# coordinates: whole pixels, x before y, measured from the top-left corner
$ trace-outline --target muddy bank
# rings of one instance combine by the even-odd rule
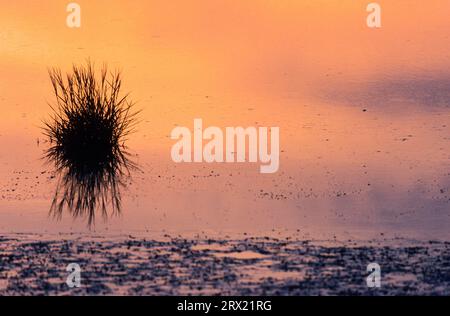
[[[450,243],[437,241],[421,242],[398,240],[364,243],[348,241],[344,242],[264,238],[228,239],[185,239],[166,236],[160,240],[149,240],[142,238],[124,237],[112,239],[102,238],[87,238],[79,236],[64,238],[56,236],[44,238],[32,235],[2,235],[0,239],[0,295],[254,295],[395,295],[399,294],[450,295]],[[367,288],[367,264],[375,262],[381,266],[381,288]],[[65,283],[69,272],[65,269],[69,263],[77,263],[81,269],[81,287],[72,289]]]

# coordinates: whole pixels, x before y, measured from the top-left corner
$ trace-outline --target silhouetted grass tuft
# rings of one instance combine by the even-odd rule
[[[61,70],[53,68],[49,72],[50,77],[56,98],[56,106],[51,106],[53,114],[50,120],[45,122],[44,132],[50,141],[50,147],[46,153],[47,160],[53,162],[60,176],[58,182],[57,189],[51,206],[50,213],[60,219],[65,208],[75,217],[87,216],[89,227],[94,223],[96,210],[100,210],[105,219],[110,214],[120,214],[121,202],[120,187],[124,185],[124,177],[131,175],[129,169],[136,166],[130,161],[125,145],[126,138],[134,129],[137,112],[133,111],[133,104],[128,99],[128,95],[120,96],[121,80],[120,72],[109,72],[105,65],[97,78],[92,64],[88,62],[86,66],[73,66],[72,73],[63,76]],[[112,209],[108,213],[108,204]]]

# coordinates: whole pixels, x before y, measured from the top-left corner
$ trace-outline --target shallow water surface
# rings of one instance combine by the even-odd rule
[[[82,9],[82,28],[66,28],[67,11],[62,1],[0,1],[0,295],[45,294],[99,295],[104,294],[230,294],[234,295],[401,294],[449,295],[450,187],[450,2],[446,0],[376,0],[382,6],[382,29],[371,29],[366,26],[366,0],[228,1],[138,1],[77,0]],[[74,219],[65,211],[60,221],[48,215],[59,177],[53,164],[42,159],[50,144],[42,132],[43,120],[48,119],[55,101],[47,69],[52,66],[69,72],[72,64],[83,64],[88,60],[122,70],[123,89],[141,110],[137,130],[125,143],[138,166],[122,190],[122,213],[104,220],[99,215],[91,228],[83,217]],[[280,127],[280,170],[274,174],[259,174],[259,163],[211,163],[175,164],[169,155],[174,142],[169,136],[173,128],[181,125],[192,129],[195,118],[202,118],[204,127]],[[82,288],[69,289],[65,282],[67,263],[79,263],[82,269]],[[366,266],[373,261],[382,267],[382,288],[368,289]]]

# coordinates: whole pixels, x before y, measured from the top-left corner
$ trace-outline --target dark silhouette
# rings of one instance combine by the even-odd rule
[[[45,156],[48,161],[54,163],[59,178],[55,195],[49,213],[60,219],[65,208],[75,217],[87,217],[89,227],[94,224],[96,211],[100,211],[105,220],[109,214],[114,215],[119,214],[121,210],[121,202],[120,187],[125,186],[125,179],[130,176],[130,170],[137,167],[129,158],[129,154],[126,150],[125,143],[127,135],[134,131],[137,112],[132,109],[134,104],[128,100],[128,94],[120,97],[121,79],[120,72],[108,72],[107,67],[103,67],[97,78],[93,66],[89,61],[86,66],[73,66],[73,72],[63,76],[61,70],[53,68],[49,72],[50,77],[56,98],[56,106],[51,106],[53,114],[50,120],[45,122],[44,133],[49,139],[51,144]],[[107,212],[110,206],[112,212]]]

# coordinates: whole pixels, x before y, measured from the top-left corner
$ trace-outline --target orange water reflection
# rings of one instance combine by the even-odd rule
[[[365,25],[365,1],[344,0],[334,1],[213,1],[176,2],[149,1],[140,4],[129,1],[78,1],[82,8],[82,28],[76,31],[65,26],[65,4],[59,1],[44,1],[40,4],[23,1],[1,2],[0,19],[0,103],[2,111],[0,118],[0,231],[84,230],[84,224],[67,219],[56,223],[46,217],[55,182],[48,167],[39,159],[45,147],[40,130],[41,120],[47,116],[52,96],[46,68],[57,65],[65,69],[88,58],[123,70],[126,87],[143,110],[138,132],[128,142],[145,173],[135,175],[124,202],[124,215],[104,226],[100,222],[98,229],[239,231],[297,229],[318,233],[370,232],[375,235],[383,232],[448,238],[449,166],[450,95],[446,83],[450,81],[449,1],[378,1],[383,7],[382,30],[370,30]],[[260,175],[256,165],[175,165],[170,159],[170,131],[176,124],[191,127],[195,117],[201,117],[206,125],[227,126],[279,126],[281,131],[281,169],[276,175]]]

